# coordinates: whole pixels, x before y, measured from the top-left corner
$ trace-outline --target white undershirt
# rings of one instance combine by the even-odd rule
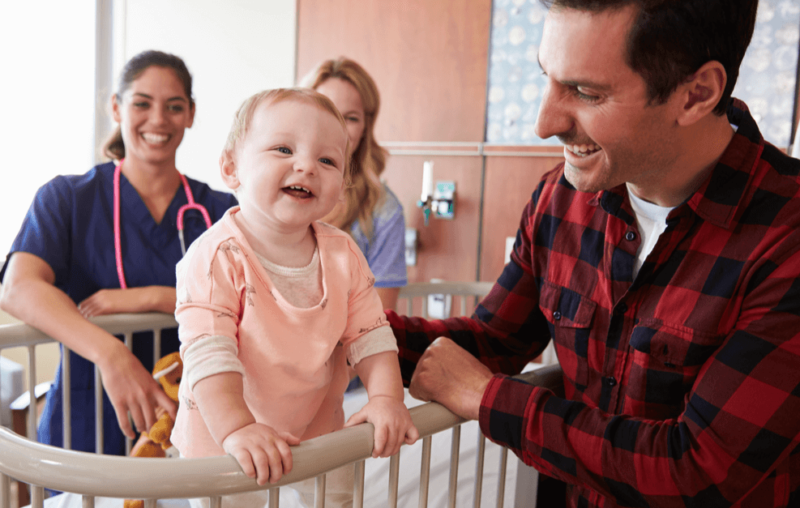
[[[637,224],[642,241],[637,252],[637,257],[634,264],[633,279],[635,279],[642,265],[656,244],[659,237],[665,230],[667,225],[666,222],[667,214],[676,207],[663,207],[646,201],[638,197],[631,191],[630,186],[626,185],[631,204],[636,217]],[[738,126],[734,124],[730,124],[734,132],[738,132]]]
[[[666,221],[667,216],[674,207],[663,207],[646,201],[636,196],[629,188],[628,193],[635,216],[641,240],[636,259],[634,263],[633,278],[635,279],[642,265],[656,244],[659,237],[665,230],[667,226]]]

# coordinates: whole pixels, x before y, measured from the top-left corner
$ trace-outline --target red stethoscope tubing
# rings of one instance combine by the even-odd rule
[[[127,285],[125,279],[122,258],[120,223],[120,180],[122,160],[115,168],[113,183],[114,229],[114,240],[116,264],[117,272],[121,289],[127,289]],[[183,231],[183,217],[186,210],[193,209],[198,210],[203,216],[207,228],[210,228],[212,224],[207,209],[203,206],[195,202],[188,181],[184,175],[179,173],[188,202],[187,204],[180,207],[177,214],[177,228],[183,256],[186,252]]]

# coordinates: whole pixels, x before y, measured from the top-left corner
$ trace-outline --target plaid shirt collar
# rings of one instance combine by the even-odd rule
[[[746,207],[752,197],[748,192],[764,147],[761,134],[745,103],[733,98],[726,112],[730,123],[737,126],[737,130],[728,146],[716,164],[710,175],[696,191],[670,214],[670,220],[678,218],[693,212],[703,219],[717,226],[730,230],[736,226],[735,220]],[[589,204],[595,206],[600,205],[606,212],[620,218],[630,225],[634,223],[634,215],[627,196],[627,189],[624,183],[611,189],[597,192],[590,197]]]

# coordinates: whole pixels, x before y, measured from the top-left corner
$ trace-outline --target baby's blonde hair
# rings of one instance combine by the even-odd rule
[[[329,98],[311,89],[305,88],[278,88],[258,92],[244,101],[235,114],[233,122],[224,147],[223,152],[232,155],[238,143],[244,139],[251,123],[256,108],[263,102],[274,104],[289,100],[293,100],[308,104],[313,105],[333,115],[341,125],[347,141],[345,145],[343,174],[346,184],[350,185],[351,167],[349,152],[349,140],[345,121],[341,114]]]

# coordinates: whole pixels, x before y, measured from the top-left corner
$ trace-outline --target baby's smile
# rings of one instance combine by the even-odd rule
[[[308,189],[302,186],[296,185],[293,185],[282,188],[282,191],[292,196],[299,198],[305,199],[313,197],[313,193]]]

